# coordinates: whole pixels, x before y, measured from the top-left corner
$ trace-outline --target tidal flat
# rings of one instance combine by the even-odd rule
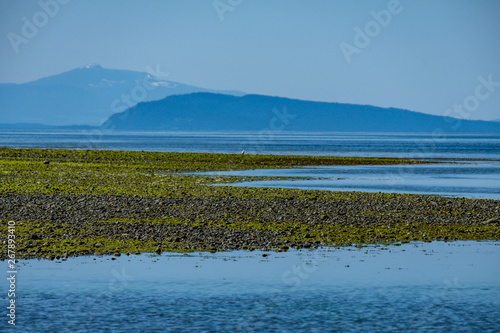
[[[454,240],[500,240],[500,200],[454,198],[428,195],[326,191],[271,188],[248,188],[232,186],[210,186],[214,184],[228,184],[241,181],[265,180],[273,177],[229,177],[196,175],[192,172],[336,165],[375,165],[428,163],[421,160],[381,158],[183,153],[48,149],[13,149],[1,148],[0,153],[0,218],[2,235],[7,235],[8,221],[15,221],[16,258],[47,258],[48,259],[85,255],[124,254],[150,252],[177,252],[241,250],[269,250],[280,252],[290,249],[377,244],[399,245],[413,241]],[[1,259],[7,259],[8,241],[3,237]]]

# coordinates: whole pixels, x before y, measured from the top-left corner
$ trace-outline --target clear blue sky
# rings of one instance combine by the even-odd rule
[[[170,73],[168,79],[207,88],[232,90],[302,99],[367,104],[388,107],[398,107],[438,115],[446,114],[467,119],[500,119],[500,0],[450,0],[434,1],[386,0],[345,1],[307,0],[136,0],[40,0],[49,4],[45,14],[38,1],[0,0],[0,82],[25,82],[59,73],[91,63],[97,63],[106,68],[126,69],[142,71],[148,66]],[[24,26],[38,23],[36,33]],[[454,104],[465,105],[461,111],[451,109]],[[381,14],[377,23],[371,11]],[[55,1],[66,2],[54,8]],[[364,36],[355,31],[357,26],[363,32]],[[219,5],[219,14],[213,4]]]

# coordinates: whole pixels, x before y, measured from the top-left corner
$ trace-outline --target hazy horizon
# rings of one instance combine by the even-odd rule
[[[228,90],[306,100],[358,104],[400,108],[435,115],[442,115],[473,120],[494,120],[500,117],[500,3],[496,1],[460,1],[420,2],[408,0],[362,1],[351,2],[333,1],[256,1],[234,0],[196,1],[188,0],[127,2],[116,0],[99,2],[89,1],[49,0],[16,2],[0,0],[0,59],[0,83],[22,83],[57,74],[93,63],[112,69],[123,69],[144,72],[148,66],[168,73],[168,80],[214,90]]]

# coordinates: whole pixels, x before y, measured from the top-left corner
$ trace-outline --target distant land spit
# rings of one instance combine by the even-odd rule
[[[443,117],[394,108],[384,108],[366,105],[306,101],[300,100],[259,95],[251,95],[237,96],[213,93],[192,93],[181,95],[172,95],[161,100],[141,103],[122,112],[113,115],[101,126],[106,129],[123,130],[183,131],[269,130],[274,131],[338,131],[361,132],[500,132],[500,123],[496,122],[463,120],[449,117]]]

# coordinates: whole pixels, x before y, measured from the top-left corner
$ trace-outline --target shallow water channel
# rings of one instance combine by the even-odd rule
[[[382,192],[424,194],[485,199],[500,199],[500,161],[462,161],[453,163],[426,164],[412,165],[373,165],[305,167],[289,169],[265,169],[234,171],[206,172],[197,174],[229,176],[262,176],[285,177],[301,177],[293,180],[270,180],[248,181],[223,185],[236,186],[261,187],[272,187],[306,189],[340,191]]]
[[[457,241],[453,242],[412,243],[399,246],[373,246],[362,248],[326,248],[278,253],[255,251],[177,254],[173,253],[133,255],[117,257],[82,257],[51,261],[41,260],[22,260],[17,265],[17,330],[21,332],[101,332],[336,332],[409,331],[458,332],[473,331],[492,332],[500,328],[500,242]],[[4,315],[2,328],[6,327],[7,319]],[[4,278],[3,291],[9,287]],[[8,304],[4,297],[3,306]]]

